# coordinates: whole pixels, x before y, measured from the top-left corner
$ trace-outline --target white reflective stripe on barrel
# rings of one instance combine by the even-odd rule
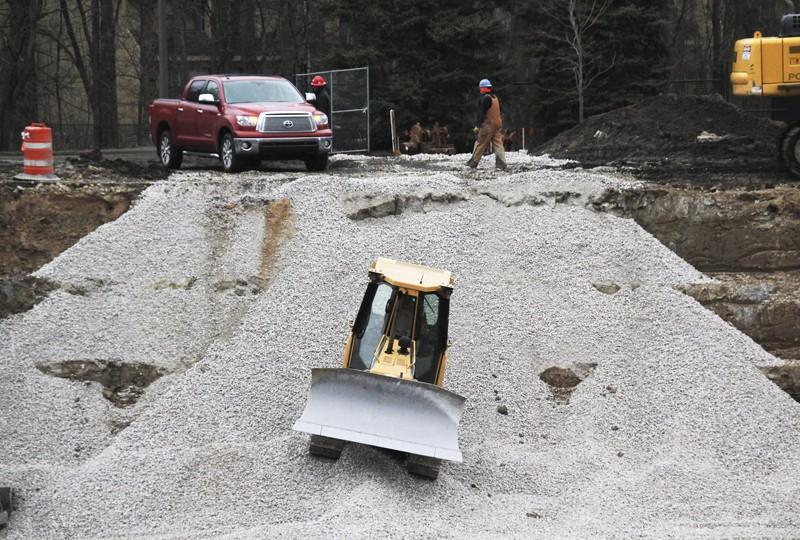
[[[45,160],[36,160],[24,159],[24,166],[39,167],[47,167],[53,165],[53,159]]]
[[[25,149],[47,149],[52,148],[52,142],[32,142],[26,141],[23,143]]]

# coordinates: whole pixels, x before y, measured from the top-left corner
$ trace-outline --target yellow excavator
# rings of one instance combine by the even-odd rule
[[[782,16],[779,37],[765,37],[757,30],[753,37],[736,41],[734,49],[734,60],[730,77],[734,96],[756,96],[770,99],[771,119],[786,122],[788,127],[782,133],[777,146],[779,158],[793,175],[800,177],[800,14],[797,13],[793,2],[787,1],[793,13]]]
[[[370,265],[368,285],[345,346],[341,368],[313,368],[311,387],[304,412],[294,425],[295,430],[310,434],[309,453],[338,460],[346,441],[390,449],[406,453],[406,467],[410,473],[436,479],[443,459],[461,463],[462,457],[458,444],[458,427],[466,398],[442,388],[447,362],[449,306],[454,280],[449,271],[379,257]]]

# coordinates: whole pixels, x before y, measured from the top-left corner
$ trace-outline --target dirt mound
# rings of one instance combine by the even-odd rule
[[[562,133],[536,149],[536,153],[577,160],[585,166],[609,165],[631,165],[644,168],[654,168],[666,165],[670,168],[703,169],[763,172],[765,168],[775,171],[779,166],[774,156],[774,149],[781,130],[781,124],[748,114],[718,96],[702,96],[680,97],[672,95],[663,95],[647,99],[637,104],[592,117],[582,124]]]

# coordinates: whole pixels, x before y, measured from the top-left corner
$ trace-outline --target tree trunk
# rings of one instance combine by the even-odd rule
[[[712,30],[712,77],[717,79],[716,88],[717,92],[723,93],[723,86],[725,82],[722,76],[723,67],[722,62],[722,23],[721,0],[712,0],[711,18]]]
[[[138,11],[138,34],[137,39],[139,46],[139,84],[137,104],[137,145],[145,142],[148,131],[147,117],[148,113],[147,106],[157,97],[157,77],[159,65],[157,59],[158,55],[157,36],[154,30],[156,26],[156,0],[139,0]]]
[[[253,73],[257,71],[257,57],[258,49],[255,22],[256,15],[255,10],[254,0],[241,0],[240,12],[239,15],[241,23],[239,26],[240,30],[239,35],[239,46],[241,61],[240,65],[242,72],[249,73]]]
[[[6,48],[0,51],[0,65],[4,66],[3,75],[0,79],[0,149],[18,149],[20,140],[19,134],[28,123],[38,120],[37,116],[38,112],[36,86],[35,43],[36,30],[42,9],[41,0],[32,0],[24,2],[10,2],[7,24],[8,34],[3,41],[7,44]]]
[[[100,4],[99,0],[91,0],[90,12],[89,15],[91,26],[91,30],[89,39],[91,74],[91,89],[89,99],[92,113],[93,135],[93,149],[99,151],[102,146],[102,114],[100,103],[101,88],[99,79],[100,75],[100,45],[99,40],[101,15],[100,14]],[[81,0],[76,0],[79,4]]]
[[[116,26],[114,4],[114,0],[101,0],[100,12],[101,18],[100,22],[99,47],[99,84],[100,92],[98,96],[99,100],[101,127],[101,146],[106,147],[119,147],[119,140],[116,60]]]

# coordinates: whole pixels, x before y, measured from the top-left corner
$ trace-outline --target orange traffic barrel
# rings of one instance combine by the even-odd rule
[[[17,175],[16,179],[35,180],[55,180],[59,179],[54,175],[54,167],[52,137],[52,130],[43,123],[33,123],[27,126],[21,134],[22,138],[22,148],[24,163],[23,174]]]

